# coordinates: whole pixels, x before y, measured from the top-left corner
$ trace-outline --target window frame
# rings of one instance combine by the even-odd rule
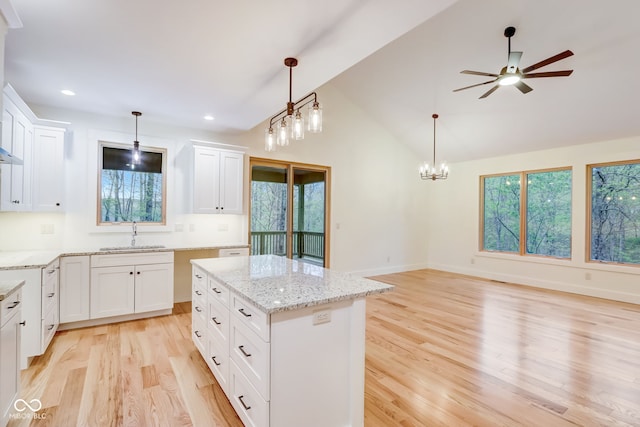
[[[585,228],[585,263],[592,265],[599,265],[621,267],[629,267],[637,269],[640,268],[640,263],[628,263],[613,261],[595,260],[591,259],[592,225],[592,190],[593,186],[592,175],[592,169],[597,167],[620,166],[631,164],[640,164],[640,159],[633,159],[631,160],[623,160],[607,162],[587,164],[585,173],[586,191],[585,209],[586,213]]]
[[[479,184],[480,203],[479,210],[479,228],[478,251],[484,254],[499,254],[510,255],[567,261],[571,261],[573,257],[573,235],[571,235],[569,245],[569,257],[564,257],[549,255],[527,253],[526,249],[527,237],[527,213],[528,188],[527,175],[532,174],[562,171],[571,171],[571,217],[573,221],[573,193],[574,179],[572,166],[563,166],[559,167],[541,169],[507,172],[494,174],[480,175]],[[517,252],[511,252],[485,249],[484,245],[485,187],[484,183],[485,178],[489,178],[513,175],[519,176],[520,193],[519,208],[519,229],[520,234]]]
[[[132,148],[132,145],[109,141],[99,140],[97,158],[98,163],[97,172],[96,205],[96,210],[95,225],[98,227],[112,227],[118,225],[129,225],[133,222],[105,222],[101,221],[102,197],[102,182],[103,160],[103,147],[128,150]],[[167,226],[167,162],[168,152],[167,148],[146,146],[140,146],[140,150],[142,155],[146,152],[160,153],[162,156],[162,199],[161,216],[162,220],[158,222],[142,222],[136,221],[136,225],[147,226]]]

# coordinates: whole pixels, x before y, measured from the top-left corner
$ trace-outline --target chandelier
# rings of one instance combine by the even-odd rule
[[[270,119],[269,126],[265,132],[265,151],[275,151],[277,146],[288,146],[291,139],[296,140],[300,140],[304,139],[305,128],[304,117],[300,110],[308,104],[307,123],[306,130],[311,133],[318,133],[322,131],[322,109],[318,101],[316,92],[312,92],[295,102],[292,102],[292,70],[298,63],[297,59],[289,57],[284,59],[284,65],[289,67],[289,100],[285,109],[275,115]]]
[[[448,167],[444,161],[441,164],[439,169],[436,169],[436,119],[439,117],[438,114],[433,114],[432,116],[434,123],[433,134],[434,132],[433,143],[433,162],[430,167],[429,162],[425,162],[419,169],[421,179],[428,180],[447,179],[449,171]]]
[[[132,155],[132,161],[131,166],[133,170],[136,165],[141,165],[141,155],[139,146],[138,135],[138,118],[143,113],[136,111],[131,112],[135,117],[135,121],[136,125],[135,129],[135,138],[133,146]]]

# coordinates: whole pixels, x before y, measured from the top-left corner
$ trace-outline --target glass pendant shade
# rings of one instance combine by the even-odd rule
[[[322,107],[318,102],[314,102],[309,108],[308,131],[312,133],[318,133],[322,131]]]
[[[287,117],[284,117],[281,121],[278,127],[277,136],[277,144],[281,146],[288,146],[289,144],[289,126],[287,122]]]
[[[132,153],[132,166],[135,165],[140,165],[141,161],[140,151],[139,146],[139,141],[135,140],[137,141],[134,141],[134,147]]]
[[[269,152],[277,150],[276,149],[276,136],[272,127],[269,127],[269,128],[265,130],[265,151]]]
[[[298,109],[295,114],[292,121],[291,138],[295,140],[300,140],[304,139],[304,119],[299,109]]]

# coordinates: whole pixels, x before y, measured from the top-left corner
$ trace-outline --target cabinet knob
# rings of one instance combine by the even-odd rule
[[[133,275],[133,272],[131,270],[130,275]]]
[[[142,273],[139,271],[137,271],[136,274],[139,275]]]
[[[60,203],[58,202],[54,205],[59,206],[60,206]]]

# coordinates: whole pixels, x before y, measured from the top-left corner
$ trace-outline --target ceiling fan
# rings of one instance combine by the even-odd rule
[[[493,83],[497,84],[478,98],[481,99],[486,98],[501,86],[506,86],[513,85],[525,94],[533,90],[532,88],[523,82],[523,79],[549,77],[559,77],[572,75],[573,70],[569,70],[531,73],[535,70],[566,58],[573,55],[572,50],[567,50],[537,63],[522,69],[519,68],[519,63],[523,52],[517,51],[511,51],[511,38],[515,33],[515,27],[507,27],[504,32],[504,36],[508,38],[508,61],[506,66],[502,68],[499,74],[488,73],[484,72],[465,70],[461,71],[462,74],[479,75],[481,76],[494,77],[494,79],[481,83],[453,90],[456,92],[475,87]]]

